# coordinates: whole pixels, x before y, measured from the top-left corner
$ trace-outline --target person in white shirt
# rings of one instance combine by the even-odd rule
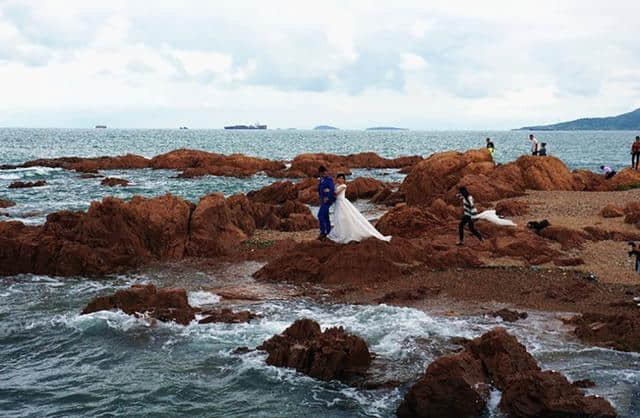
[[[539,155],[538,154],[538,142],[534,135],[530,133],[529,138],[529,139],[531,143],[531,151],[533,156]]]

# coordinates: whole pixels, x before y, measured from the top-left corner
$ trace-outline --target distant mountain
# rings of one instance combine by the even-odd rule
[[[622,114],[617,116],[594,118],[583,118],[572,121],[559,123],[548,125],[532,126],[520,128],[519,130],[536,130],[540,131],[553,130],[640,130],[640,108],[631,112]]]
[[[405,128],[394,127],[390,127],[382,126],[380,127],[372,127],[365,129],[368,131],[386,130],[397,131],[409,130]]]
[[[324,125],[320,125],[313,128],[315,130],[337,130],[340,128],[332,127],[334,126]]]

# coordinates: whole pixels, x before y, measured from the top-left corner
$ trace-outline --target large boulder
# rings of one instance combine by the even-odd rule
[[[488,393],[487,386],[492,385],[503,392],[499,408],[510,417],[615,417],[615,411],[605,399],[592,396],[586,396],[559,373],[548,371],[542,372],[534,359],[518,341],[503,328],[496,328],[475,339],[463,343],[464,349],[460,353],[438,358],[427,369],[425,375],[412,386],[397,411],[399,417],[476,417],[484,414]]]
[[[383,189],[385,188],[385,184],[378,180],[371,178],[359,177],[347,183],[346,197],[350,200],[364,199],[371,198]]]
[[[129,315],[146,315],[164,322],[173,321],[185,325],[189,324],[195,317],[195,311],[189,304],[185,289],[165,288],[158,289],[152,284],[146,285],[134,285],[127,289],[118,290],[113,295],[97,297],[88,304],[82,311],[82,315],[104,310],[120,310]]]
[[[514,376],[510,379],[509,383],[503,390],[499,407],[504,412],[510,417],[566,417],[583,418],[588,417],[597,418],[613,417],[617,416],[616,411],[606,399],[595,396],[585,396],[583,392],[570,383],[562,374],[554,371],[529,371]]]
[[[497,214],[504,217],[521,216],[528,214],[529,210],[529,205],[525,201],[517,200],[504,200],[497,203],[495,209]]]
[[[201,198],[191,217],[191,226],[189,242],[187,248],[187,255],[197,257],[211,257],[229,254],[234,249],[243,241],[247,239],[249,233],[254,231],[243,231],[239,225],[240,219],[234,216],[223,194],[219,193],[214,193]]]
[[[275,366],[293,368],[300,372],[321,380],[347,380],[363,375],[371,363],[372,357],[364,340],[358,336],[347,334],[342,327],[329,328],[322,332],[318,323],[309,319],[301,319],[296,321],[281,334],[276,335],[262,343],[257,349],[268,352],[267,364]]]
[[[456,354],[440,357],[429,365],[424,376],[417,381],[409,390],[396,412],[398,417],[403,418],[421,417],[430,418],[448,418],[477,417],[481,415],[485,409],[489,393],[486,376],[481,362],[467,351]]]

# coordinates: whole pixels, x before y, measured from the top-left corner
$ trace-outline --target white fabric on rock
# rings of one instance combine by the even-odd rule
[[[486,210],[479,214],[471,217],[475,220],[485,220],[497,225],[502,226],[517,226],[514,222],[508,219],[501,218],[497,215],[495,210]]]
[[[336,189],[337,194],[335,203],[333,205],[334,210],[333,217],[332,228],[328,236],[328,238],[337,243],[345,244],[354,241],[361,241],[367,238],[374,237],[381,240],[387,241],[391,241],[391,236],[383,236],[357,209],[345,196],[346,185],[339,185]]]

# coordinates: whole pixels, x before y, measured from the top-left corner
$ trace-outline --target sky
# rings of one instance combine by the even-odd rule
[[[309,128],[323,123],[346,129],[360,129],[373,126],[392,126],[429,130],[507,129],[586,117],[616,115],[640,107],[640,37],[638,29],[640,1],[543,0],[531,1],[345,1],[228,1],[156,0],[62,1],[0,0],[0,126],[88,128],[98,124],[124,128],[219,128],[229,124],[262,122],[274,128]]]

